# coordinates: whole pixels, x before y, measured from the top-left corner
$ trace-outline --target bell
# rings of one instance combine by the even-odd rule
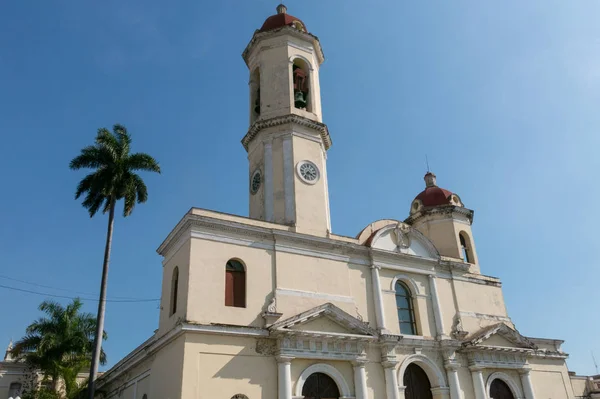
[[[295,107],[298,108],[306,108],[307,104],[306,100],[305,95],[302,91],[298,90],[296,90],[295,93]]]
[[[254,112],[257,114],[260,114],[260,89],[258,89],[257,92],[257,96],[255,102]]]
[[[255,103],[254,111],[256,114],[260,114],[260,99],[257,99]]]

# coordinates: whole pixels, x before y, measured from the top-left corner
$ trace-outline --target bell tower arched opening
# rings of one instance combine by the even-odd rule
[[[253,71],[250,76],[249,89],[250,87],[250,126],[259,118],[261,109],[260,86],[260,68],[256,67]]]
[[[294,104],[295,108],[302,109],[312,113],[312,105],[310,89],[311,86],[310,81],[310,67],[306,61],[300,58],[295,58],[292,64],[292,80]]]

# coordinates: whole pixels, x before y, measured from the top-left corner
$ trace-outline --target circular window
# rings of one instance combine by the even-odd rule
[[[256,194],[260,188],[262,180],[261,172],[257,169],[252,175],[252,176],[250,180],[250,190],[252,194]]]
[[[313,163],[309,161],[302,161],[297,164],[297,170],[298,174],[303,181],[309,184],[315,184],[319,180],[320,174],[318,167]]]

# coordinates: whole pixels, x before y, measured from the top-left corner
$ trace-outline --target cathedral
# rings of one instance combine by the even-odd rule
[[[241,141],[248,154],[249,217],[193,208],[183,216],[156,251],[164,258],[159,326],[153,335],[98,379],[98,397],[108,399],[335,399],[551,399],[600,398],[600,377],[580,377],[568,372],[561,340],[523,336],[507,314],[500,279],[485,275],[485,266],[479,263],[472,227],[474,213],[457,193],[440,187],[434,173],[424,175],[424,188],[407,207],[405,220],[376,220],[352,237],[336,235],[331,230],[326,153],[333,143],[322,115],[319,70],[324,58],[320,41],[301,20],[287,13],[285,5],[281,6],[256,30],[242,55],[249,71],[249,128]],[[0,399],[7,397],[0,386]]]

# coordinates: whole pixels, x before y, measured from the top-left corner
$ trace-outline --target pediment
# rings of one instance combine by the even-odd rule
[[[526,349],[537,349],[536,345],[517,331],[504,323],[499,323],[494,325],[484,328],[473,335],[464,342],[463,345],[469,347],[482,347],[490,349],[497,348],[502,349],[511,348],[519,350]]]
[[[367,244],[373,248],[391,252],[396,252],[426,258],[439,258],[439,254],[437,250],[429,240],[421,233],[407,224],[400,222],[393,222],[381,228],[372,234],[372,236],[367,240]]]
[[[375,338],[377,334],[367,323],[356,318],[330,303],[326,303],[287,319],[278,322],[272,325],[269,329],[272,333],[277,334],[324,336],[336,336],[342,338],[368,338],[366,339]]]

